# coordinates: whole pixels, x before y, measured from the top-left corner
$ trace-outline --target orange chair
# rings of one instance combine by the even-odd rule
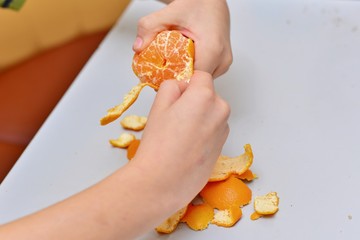
[[[97,0],[89,0],[85,2],[80,0],[70,0],[54,1],[38,0],[26,2],[20,12],[12,12],[8,10],[0,10],[0,23],[8,23],[4,29],[1,25],[0,46],[0,182],[2,181],[64,93],[127,5],[129,1],[109,0],[105,1]],[[47,25],[41,22],[47,18]]]

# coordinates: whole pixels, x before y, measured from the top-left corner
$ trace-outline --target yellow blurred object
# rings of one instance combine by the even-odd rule
[[[41,51],[54,47],[77,37],[110,28],[113,23],[117,20],[130,1],[131,0],[109,0],[105,1],[97,0],[86,0],[88,1],[74,0],[51,1],[43,0],[37,0],[35,1],[26,1],[24,5],[20,11],[10,11],[2,10],[0,16],[1,29],[0,42],[0,71],[33,55]]]

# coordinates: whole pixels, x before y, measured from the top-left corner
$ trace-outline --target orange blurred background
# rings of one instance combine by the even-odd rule
[[[36,133],[40,127],[99,44],[131,0],[89,0],[85,1],[75,0],[50,1],[44,0],[30,1],[28,0],[19,12],[0,9],[0,23],[1,27],[0,34],[0,183]]]

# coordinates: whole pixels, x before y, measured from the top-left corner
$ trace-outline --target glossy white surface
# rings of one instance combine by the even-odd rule
[[[230,103],[232,110],[230,121],[231,132],[223,151],[227,155],[236,155],[242,152],[242,147],[246,142],[252,145],[255,157],[252,169],[260,177],[250,185],[255,195],[264,194],[270,191],[277,191],[280,197],[280,210],[273,218],[249,221],[253,206],[243,207],[243,217],[234,228],[223,228],[212,226],[201,232],[193,232],[182,224],[174,234],[160,236],[151,231],[144,239],[357,239],[360,234],[360,173],[360,93],[360,1],[292,1],[228,0],[232,16],[232,38],[234,62],[229,72],[216,81],[218,92]],[[163,6],[155,1],[134,1],[128,10],[102,44],[28,147],[0,188],[0,222],[3,223],[42,208],[73,194],[100,180],[127,162],[124,151],[111,148],[107,140],[116,137],[123,131],[117,122],[101,128],[99,121],[108,108],[120,102],[123,96],[137,81],[130,66],[133,53],[131,48],[136,32],[137,19]],[[138,100],[128,113],[147,114],[155,93],[148,89],[143,92]]]

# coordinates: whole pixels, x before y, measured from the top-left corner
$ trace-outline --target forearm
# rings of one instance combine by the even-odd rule
[[[139,172],[136,168],[129,164],[106,179],[90,188],[68,199],[39,212],[9,224],[0,227],[0,239],[52,239],[50,240],[64,239],[133,239],[140,234],[154,228],[170,215],[172,207],[169,200],[164,198],[159,189],[155,188],[151,180],[146,177],[146,173]]]

